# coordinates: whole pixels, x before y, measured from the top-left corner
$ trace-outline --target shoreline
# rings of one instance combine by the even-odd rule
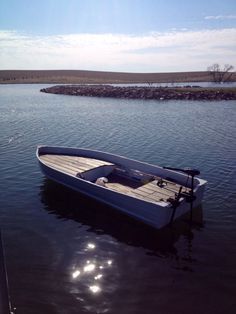
[[[188,86],[176,88],[177,87],[141,87],[133,86],[125,87],[106,85],[75,85],[77,86],[69,85],[57,85],[46,88],[41,89],[40,92],[64,95],[77,96],[95,97],[136,99],[155,100],[204,100],[208,101],[223,100],[236,100],[236,88],[206,88],[195,86],[197,87],[188,87]]]

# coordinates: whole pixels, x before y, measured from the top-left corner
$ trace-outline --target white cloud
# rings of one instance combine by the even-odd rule
[[[0,31],[0,69],[82,69],[116,71],[153,72],[164,71],[174,71],[205,70],[209,64],[214,62],[235,64],[236,39],[236,27],[231,29],[213,30],[191,31],[185,29],[180,31],[174,30],[165,33],[155,32],[143,35],[105,34],[79,34],[48,36],[35,36],[28,34],[24,34],[13,31]]]
[[[204,19],[209,20],[223,20],[232,19],[236,19],[236,15],[218,15],[214,16],[210,15],[211,16],[205,16]]]

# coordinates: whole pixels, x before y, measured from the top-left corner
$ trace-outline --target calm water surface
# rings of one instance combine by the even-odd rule
[[[11,298],[17,314],[128,313],[181,313],[234,313],[236,306],[236,193],[236,101],[200,102],[124,100],[50,95],[38,92],[42,85],[0,85],[0,166],[1,174],[0,225],[4,240]],[[35,151],[38,144],[70,146],[98,149],[157,164],[182,167],[187,166],[199,168],[204,179],[209,180],[203,203],[194,213],[195,224],[189,225],[188,221],[182,221],[161,232],[152,230],[117,213],[110,208],[82,196],[48,180],[40,172],[35,156]]]

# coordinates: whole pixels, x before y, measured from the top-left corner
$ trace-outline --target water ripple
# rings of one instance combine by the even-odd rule
[[[97,313],[144,312],[155,313],[159,311],[186,313],[192,311],[193,301],[198,312],[205,312],[205,292],[208,288],[212,297],[207,301],[209,313],[217,308],[229,313],[231,290],[235,281],[235,260],[236,186],[235,144],[236,122],[235,101],[205,102],[153,101],[72,97],[42,94],[38,85],[0,86],[0,156],[1,180],[0,219],[5,241],[11,298],[19,313]],[[39,169],[35,156],[36,146],[40,144],[70,146],[98,149],[157,164],[183,167],[188,166],[200,168],[202,177],[208,180],[203,206],[193,213],[198,223],[191,225],[186,221],[181,221],[170,231],[156,232],[119,214],[110,208],[82,196],[45,179]],[[197,295],[199,300],[193,299]]]

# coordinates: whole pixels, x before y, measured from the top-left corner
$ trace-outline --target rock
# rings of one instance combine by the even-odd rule
[[[156,87],[123,87],[107,85],[66,85],[58,86],[60,85],[41,89],[40,92],[59,94],[82,96],[101,97],[121,98],[134,99],[148,99],[167,100],[171,99],[182,100],[236,100],[236,89],[231,90],[222,88],[218,90],[209,89],[205,88],[192,88],[191,86],[185,89],[181,87],[182,88],[164,87],[166,88]]]

